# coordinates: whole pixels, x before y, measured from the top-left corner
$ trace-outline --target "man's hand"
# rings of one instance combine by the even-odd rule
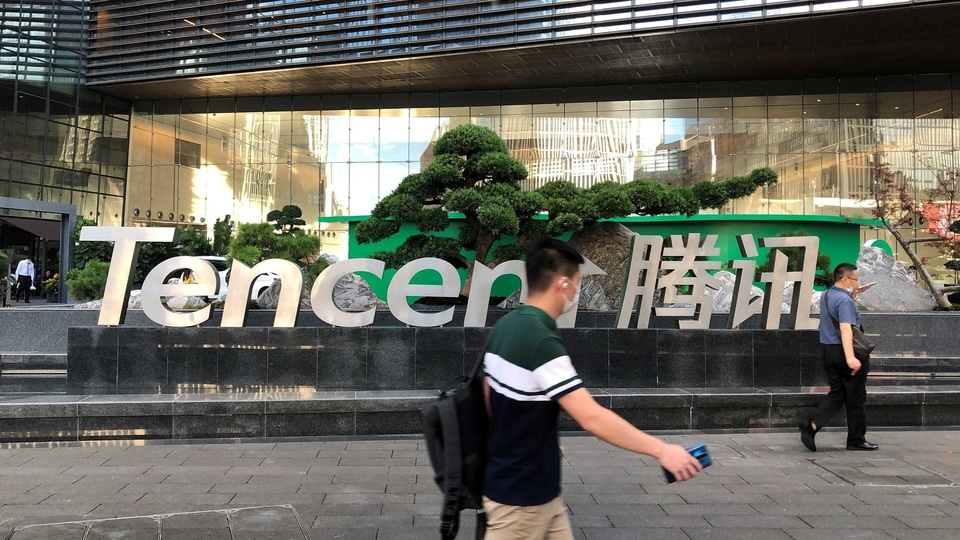
[[[846,362],[848,366],[851,370],[851,376],[856,375],[861,368],[863,364],[855,357],[850,358],[846,358]]]
[[[665,444],[660,452],[656,457],[663,468],[672,473],[678,482],[682,482],[693,478],[698,472],[702,471],[702,466],[698,460],[692,456],[682,447],[678,445],[669,444]]]

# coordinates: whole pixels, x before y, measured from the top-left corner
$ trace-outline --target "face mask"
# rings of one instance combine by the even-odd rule
[[[852,287],[844,289],[846,291],[850,294],[852,295],[854,291],[854,289],[855,288]]]
[[[580,293],[580,288],[578,284],[574,295],[571,300],[565,300],[561,313],[567,313],[573,309],[578,305],[579,301]]]

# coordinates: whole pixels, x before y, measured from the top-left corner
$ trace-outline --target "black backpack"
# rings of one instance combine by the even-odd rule
[[[427,405],[421,411],[422,425],[430,460],[435,472],[435,480],[443,494],[440,531],[442,540],[451,540],[455,538],[459,528],[459,512],[464,509],[482,510],[482,500],[484,475],[487,458],[487,442],[489,426],[489,419],[483,392],[483,361],[484,347],[474,368],[470,374],[457,380],[441,392],[438,400]],[[485,514],[478,511],[476,537],[481,540],[485,531]]]

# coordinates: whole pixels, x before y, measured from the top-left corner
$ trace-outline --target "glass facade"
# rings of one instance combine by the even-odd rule
[[[259,221],[271,210],[290,203],[301,207],[309,224],[318,216],[365,215],[408,174],[418,172],[432,159],[431,144],[453,126],[471,122],[495,129],[530,172],[526,189],[560,178],[584,187],[599,181],[647,178],[675,186],[745,174],[757,167],[772,167],[779,175],[779,183],[720,209],[721,213],[760,214],[871,216],[863,201],[872,194],[874,164],[882,161],[912,180],[914,195],[922,199],[925,191],[960,163],[960,74],[676,84],[623,87],[571,88],[427,94],[398,94],[273,98],[248,98],[137,103],[133,113],[126,223],[207,222],[228,214],[238,221]],[[907,235],[923,234],[920,225]]]
[[[4,3],[1,8],[3,25],[0,37],[3,53],[0,57],[0,195],[31,200],[75,204],[81,217],[99,220],[100,225],[121,225],[128,156],[129,104],[85,89],[85,43],[89,12],[86,2],[79,0],[51,0],[46,2]]]

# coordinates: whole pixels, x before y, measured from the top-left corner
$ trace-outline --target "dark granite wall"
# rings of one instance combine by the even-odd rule
[[[71,388],[121,392],[138,390],[171,391],[178,387],[227,386],[313,387],[319,389],[369,390],[439,389],[468,372],[478,357],[490,328],[399,328],[379,327],[353,328],[151,328],[125,327],[77,327],[69,329],[67,381]],[[805,386],[824,384],[819,363],[819,349],[815,331],[705,330],[578,328],[561,330],[561,335],[586,385],[595,388],[691,388]]]

